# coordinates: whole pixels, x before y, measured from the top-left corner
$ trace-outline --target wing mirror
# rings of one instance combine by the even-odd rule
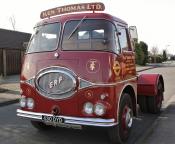
[[[130,26],[129,28],[129,32],[132,40],[135,42],[139,41],[138,40],[138,35],[136,26]]]

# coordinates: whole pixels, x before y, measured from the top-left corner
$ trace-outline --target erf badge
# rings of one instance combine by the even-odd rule
[[[63,77],[61,76],[59,76],[58,79],[54,79],[53,81],[49,82],[49,88],[51,89],[55,87],[59,84],[61,84],[62,80],[63,82]]]
[[[121,68],[119,63],[120,62],[116,61],[114,63],[113,69],[116,76],[119,76]]]
[[[94,59],[91,59],[87,62],[86,67],[88,72],[91,73],[95,73],[99,71],[100,67],[100,62],[98,60]]]

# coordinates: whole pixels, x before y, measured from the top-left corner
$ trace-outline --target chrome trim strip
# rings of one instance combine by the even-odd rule
[[[64,118],[65,122],[65,124],[75,124],[77,125],[92,126],[105,127],[109,127],[117,125],[118,123],[115,122],[115,119],[110,119],[94,118],[81,118],[77,117],[61,116],[57,116],[63,118]],[[27,118],[33,119],[37,120],[42,121],[42,115],[50,116],[54,116],[51,114],[41,113],[31,112],[25,111],[18,109],[17,110],[17,116]]]
[[[79,83],[81,80],[86,82],[92,85],[85,87],[81,88],[79,85],[79,89],[81,89],[95,86],[107,87],[108,86],[115,86],[119,84],[125,83],[132,80],[136,80],[137,78],[138,77],[135,77],[125,80],[120,81],[112,83],[93,83],[89,81],[79,78]]]
[[[137,76],[134,77],[126,80],[125,80],[112,83],[94,83],[86,80],[79,77],[78,78],[80,84],[81,81],[86,82],[90,85],[85,87],[80,87],[80,86],[79,84],[79,89],[82,89],[97,86],[95,87],[99,86],[104,87],[111,86],[115,86],[119,84],[120,84],[133,80],[137,79]],[[20,83],[26,83],[28,84],[30,83],[27,83],[27,79],[26,81],[22,81],[21,79]],[[33,79],[35,79],[34,77]]]
[[[33,77],[29,79],[24,81],[25,80],[20,80],[20,83],[23,84],[28,84],[30,86],[35,87],[35,82],[34,81],[35,77]]]

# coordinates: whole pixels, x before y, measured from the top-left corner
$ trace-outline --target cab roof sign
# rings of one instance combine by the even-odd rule
[[[82,4],[77,4],[69,5],[58,7],[44,11],[41,12],[40,17],[41,19],[48,18],[52,16],[60,15],[62,14],[75,12],[88,11],[104,11],[105,9],[105,7],[103,3],[80,3]]]

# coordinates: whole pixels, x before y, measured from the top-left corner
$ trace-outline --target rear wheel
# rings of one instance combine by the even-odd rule
[[[158,85],[158,91],[156,96],[151,96],[146,98],[148,98],[148,111],[151,113],[155,113],[153,114],[160,113],[161,108],[162,104],[163,96],[163,86],[161,82],[159,82]]]
[[[36,129],[41,130],[47,130],[52,128],[52,126],[47,125],[42,122],[36,121],[31,121],[31,123]]]
[[[138,103],[141,111],[145,113],[148,112],[147,99],[147,97],[145,96],[138,96]]]
[[[116,143],[122,144],[126,142],[130,134],[133,122],[133,108],[131,98],[129,94],[124,93],[122,96],[119,107],[118,124],[118,125],[113,127],[109,129],[109,136],[112,142],[116,144],[118,144]]]

